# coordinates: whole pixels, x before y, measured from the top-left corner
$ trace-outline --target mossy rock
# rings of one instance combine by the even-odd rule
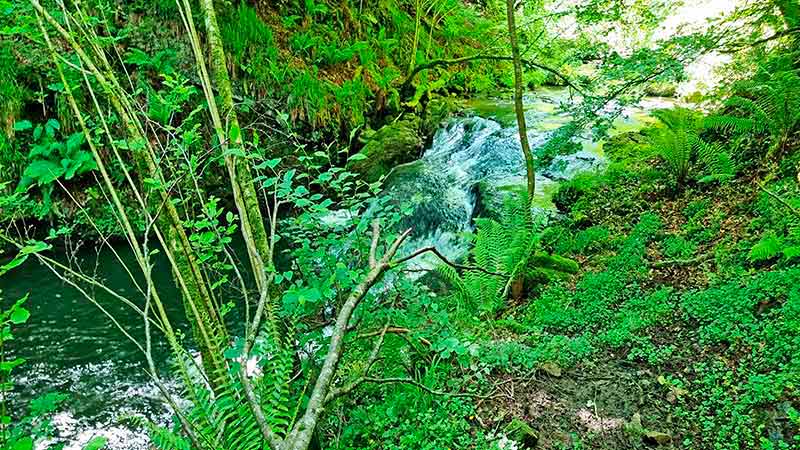
[[[531,449],[536,448],[538,441],[538,433],[526,422],[518,418],[514,418],[505,428],[504,431],[509,438],[523,445],[522,448]]]
[[[655,128],[646,128],[639,131],[627,132],[610,137],[603,145],[604,152],[610,159],[618,161],[646,154],[652,141],[652,137],[655,132]]]
[[[366,181],[373,182],[389,172],[395,166],[415,160],[419,157],[424,143],[419,135],[420,123],[419,117],[411,116],[399,121],[385,125],[378,130],[369,138],[357,157],[348,164],[348,169],[362,175]]]
[[[421,125],[422,134],[426,136],[432,136],[440,127],[443,122],[456,112],[465,109],[457,98],[450,96],[445,96],[433,95],[428,102],[425,109],[424,119]]]
[[[644,93],[649,96],[666,97],[675,97],[677,93],[677,84],[668,82],[655,82],[645,86]]]

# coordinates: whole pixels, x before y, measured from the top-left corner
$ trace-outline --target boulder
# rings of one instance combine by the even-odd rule
[[[664,97],[675,97],[677,92],[677,84],[668,82],[653,82],[646,86],[644,90],[645,94],[649,96]]]
[[[605,155],[613,160],[619,161],[639,155],[646,151],[652,141],[652,137],[655,133],[655,128],[646,128],[639,131],[635,131],[618,134],[611,137],[604,143],[603,148]]]
[[[423,146],[423,142],[419,134],[420,121],[415,115],[392,123],[386,124],[371,135],[357,157],[353,157],[348,164],[347,169],[362,175],[366,181],[373,182],[389,172],[395,166],[415,160],[419,157]]]

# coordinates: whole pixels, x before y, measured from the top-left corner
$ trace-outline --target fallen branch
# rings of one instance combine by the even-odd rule
[[[777,200],[784,206],[790,210],[795,216],[800,217],[800,210],[799,210],[790,204],[784,199],[777,194],[767,189],[762,183],[758,183],[759,188],[769,195]]]
[[[660,268],[672,266],[683,266],[695,264],[703,262],[710,260],[714,258],[713,254],[708,253],[698,256],[694,258],[684,259],[677,259],[654,262],[649,265],[653,268]]]

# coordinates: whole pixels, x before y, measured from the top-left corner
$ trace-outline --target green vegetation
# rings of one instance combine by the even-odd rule
[[[720,16],[676,28],[673,23],[703,8],[671,0],[501,1],[426,0],[233,2],[144,0],[123,2],[0,1],[0,283],[0,450],[134,448],[134,440],[114,437],[121,428],[144,440],[140,445],[164,450],[451,449],[800,449],[800,8],[786,0],[733,1]],[[494,106],[507,124],[464,106],[471,96]],[[86,367],[100,383],[70,390]],[[144,408],[137,403],[142,377],[155,393]],[[141,377],[116,384],[111,366]],[[40,291],[52,277],[59,292]],[[677,97],[641,102],[648,95]]]

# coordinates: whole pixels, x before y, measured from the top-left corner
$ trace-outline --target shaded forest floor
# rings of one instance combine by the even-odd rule
[[[603,175],[585,175],[562,186],[555,200],[565,218],[545,230],[543,241],[548,250],[579,260],[583,271],[573,278],[534,289],[529,300],[507,310],[491,328],[481,357],[492,369],[497,391],[490,399],[478,401],[477,414],[483,426],[500,428],[516,418],[528,424],[536,435],[536,448],[642,448],[651,447],[735,449],[752,448],[800,448],[800,390],[800,363],[795,355],[800,346],[800,275],[796,250],[798,218],[790,207],[797,194],[795,161],[784,161],[762,190],[759,185],[766,174],[753,174],[721,184],[691,184],[681,191],[670,185],[666,172],[643,146],[622,138],[608,146],[611,165]],[[506,363],[516,369],[509,371],[500,370]]]

